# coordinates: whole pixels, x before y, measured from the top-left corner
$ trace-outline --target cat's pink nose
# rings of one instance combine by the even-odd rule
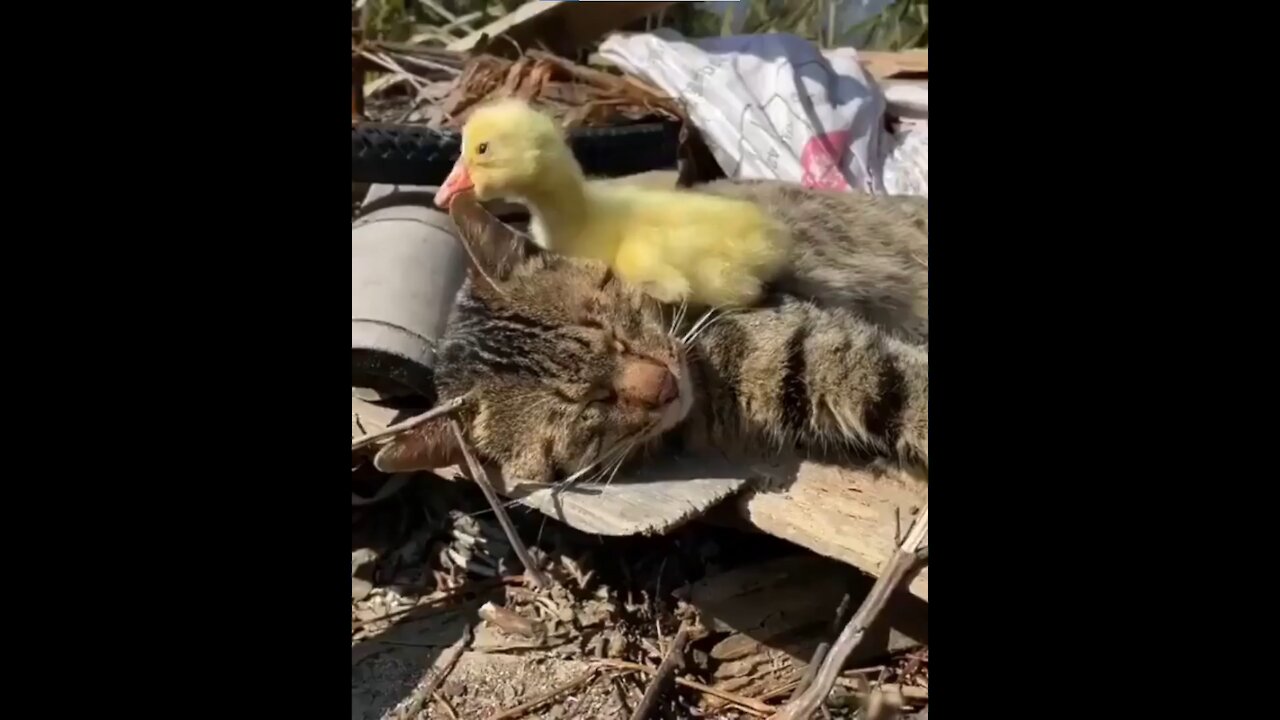
[[[648,360],[635,360],[625,365],[621,370],[616,382],[616,392],[622,402],[650,409],[661,408],[678,397],[679,391],[675,377],[666,367]]]

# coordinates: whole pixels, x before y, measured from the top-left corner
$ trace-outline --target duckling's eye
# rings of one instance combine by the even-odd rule
[[[487,150],[488,144],[487,142],[483,142],[478,145],[477,149],[477,153],[481,155],[485,154]]]

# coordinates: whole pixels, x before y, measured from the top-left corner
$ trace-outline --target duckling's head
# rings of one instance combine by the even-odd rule
[[[503,99],[478,108],[463,127],[460,157],[435,197],[438,206],[447,208],[453,197],[466,190],[473,190],[479,200],[526,198],[547,185],[548,179],[558,171],[580,171],[559,127],[554,120],[519,99]]]

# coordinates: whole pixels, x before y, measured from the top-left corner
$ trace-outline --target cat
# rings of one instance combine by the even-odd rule
[[[774,292],[805,298],[827,306],[847,307],[884,331],[907,342],[928,345],[928,198],[909,196],[875,196],[865,193],[805,188],[796,184],[769,180],[721,180],[694,187],[698,191],[751,201],[761,206],[791,229],[794,238],[789,270],[772,283]]]
[[[491,218],[470,196],[460,196],[450,208],[473,264],[438,348],[435,371],[439,398],[466,397],[457,419],[482,459],[498,465],[506,478],[542,484],[595,468],[609,469],[662,436],[678,433],[687,445],[843,448],[868,451],[928,470],[928,357],[926,348],[894,337],[894,327],[879,327],[848,307],[826,307],[778,290],[761,306],[683,318],[617,277],[602,263],[550,254]],[[373,464],[385,473],[438,468],[460,463],[463,456],[444,418],[398,436],[379,450]],[[919,325],[914,314],[897,310],[883,314],[888,323],[899,316]]]

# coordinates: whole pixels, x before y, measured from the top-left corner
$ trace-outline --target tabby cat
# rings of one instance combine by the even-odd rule
[[[690,444],[860,449],[928,468],[928,357],[926,349],[893,336],[927,340],[927,312],[919,303],[920,279],[927,271],[927,249],[892,243],[893,232],[870,232],[871,243],[847,237],[844,256],[829,257],[837,251],[813,249],[763,306],[681,317],[617,278],[603,263],[549,254],[493,220],[469,195],[462,195],[451,206],[473,264],[437,353],[436,378],[440,398],[468,397],[457,416],[473,446],[511,480],[546,483],[576,472],[616,467],[636,449],[676,430]],[[374,465],[386,472],[439,468],[463,461],[444,419],[399,436],[379,451]],[[811,268],[837,268],[843,263],[861,272],[868,285],[854,290]],[[762,185],[707,186],[712,192],[759,193],[776,201],[783,216],[796,208]],[[809,296],[834,300],[824,307],[788,294],[809,286]],[[887,211],[880,223],[912,222]]]
[[[873,196],[865,193],[815,189],[776,181],[752,180],[722,180],[698,187],[702,192],[748,200],[761,206],[792,229],[794,242],[789,271],[774,283],[774,290],[829,305],[848,307],[883,330],[912,343],[928,344],[928,199],[910,196]]]

